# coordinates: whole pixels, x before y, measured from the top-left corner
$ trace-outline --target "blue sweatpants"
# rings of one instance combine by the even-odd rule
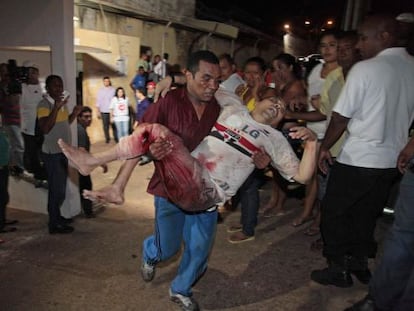
[[[216,231],[217,219],[217,211],[209,212],[187,213],[175,205],[164,198],[155,196],[155,233],[144,240],[143,247],[143,260],[151,264],[166,260],[173,256],[180,250],[182,241],[184,244],[184,248],[178,272],[171,285],[172,292],[181,294],[185,296],[191,296],[192,292],[191,288],[194,283],[207,268],[207,260],[214,241]]]

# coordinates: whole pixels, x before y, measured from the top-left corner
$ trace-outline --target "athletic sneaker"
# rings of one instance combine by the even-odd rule
[[[142,265],[141,266],[141,275],[143,279],[145,282],[149,282],[152,281],[155,275],[155,265],[148,264],[147,262],[143,261]]]
[[[183,311],[199,311],[200,309],[198,304],[193,298],[174,293],[169,289],[170,300],[179,305]]]

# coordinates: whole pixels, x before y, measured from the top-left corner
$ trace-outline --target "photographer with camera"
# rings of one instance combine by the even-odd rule
[[[43,91],[39,82],[39,70],[36,64],[30,61],[25,61],[23,64],[24,68],[27,68],[27,80],[22,83],[22,94],[20,98],[21,124],[21,130],[24,142],[24,153],[23,160],[25,169],[34,175],[35,181],[35,186],[37,187],[46,185],[46,175],[44,167],[41,163],[40,154],[43,141],[43,135],[36,130],[37,111],[37,106],[42,99],[42,95]]]
[[[18,176],[22,174],[24,170],[23,159],[24,146],[22,137],[20,131],[20,124],[21,120],[20,115],[20,107],[19,100],[21,92],[21,86],[17,69],[18,68],[12,60],[8,64],[4,63],[0,64],[0,108],[4,130],[6,131],[10,145],[10,173],[13,175]]]

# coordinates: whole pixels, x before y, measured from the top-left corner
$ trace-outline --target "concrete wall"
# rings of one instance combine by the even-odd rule
[[[75,65],[73,35],[73,16],[74,4],[72,0],[59,1],[55,0],[16,0],[12,1],[2,1],[0,16],[1,25],[0,30],[0,46],[49,46],[51,51],[50,64],[51,72],[46,72],[47,68],[40,68],[44,75],[52,73],[62,76],[66,88],[71,94],[75,94]],[[32,187],[25,189],[25,196],[21,195],[22,189],[20,184],[11,177],[10,186],[11,207],[33,210],[37,209],[46,213],[46,207],[44,203],[44,193]],[[68,217],[80,212],[80,203],[78,190],[76,186],[76,179],[73,174],[67,186],[67,199],[63,207],[63,214]],[[72,96],[68,104],[70,109],[75,105],[75,96]],[[76,142],[75,128],[76,124],[72,124],[73,141]],[[10,53],[9,58],[13,58],[17,54]]]

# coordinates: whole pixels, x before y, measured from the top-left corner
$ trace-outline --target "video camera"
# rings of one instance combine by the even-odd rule
[[[17,62],[13,59],[9,59],[7,65],[8,72],[10,81],[9,81],[7,89],[9,95],[17,94],[21,94],[22,90],[22,83],[26,83],[28,79],[29,73],[29,67],[20,66],[17,66]]]

